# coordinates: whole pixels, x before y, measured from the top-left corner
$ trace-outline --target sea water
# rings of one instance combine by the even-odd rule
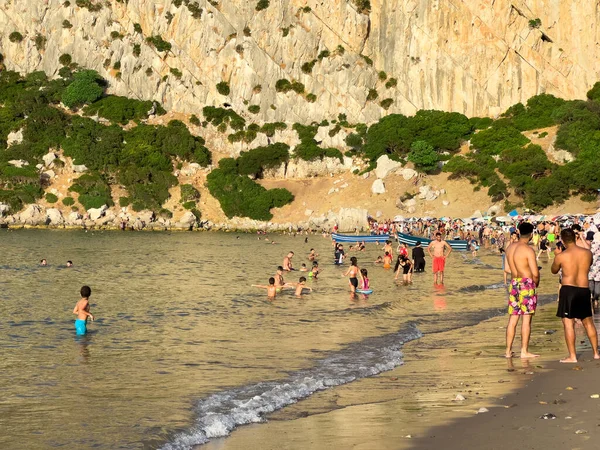
[[[403,363],[402,345],[426,334],[472,325],[505,311],[506,294],[503,288],[500,256],[484,251],[475,259],[469,254],[454,253],[448,260],[445,287],[433,287],[431,273],[416,274],[411,287],[394,283],[392,272],[372,263],[382,250],[373,244],[357,254],[360,266],[368,269],[374,295],[351,298],[344,272],[348,267],[333,266],[331,240],[318,235],[303,236],[270,235],[276,245],[250,234],[202,233],[154,233],[79,231],[0,230],[0,430],[0,448],[146,448],[185,449],[231,433],[239,426],[264,420],[269,414],[321,391],[391,370]],[[266,284],[288,251],[295,251],[294,266],[311,265],[306,257],[311,247],[317,249],[322,275],[306,284],[314,291],[298,300],[291,289],[269,302],[264,291],[249,285]],[[91,311],[96,317],[85,337],[75,337],[72,312],[82,284],[92,287]],[[296,272],[286,275],[286,281],[294,282],[307,273]],[[48,267],[38,266],[41,258],[48,259]],[[64,267],[67,260],[75,262],[72,268]]]

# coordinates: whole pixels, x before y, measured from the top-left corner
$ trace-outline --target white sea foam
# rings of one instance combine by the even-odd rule
[[[214,438],[227,436],[239,425],[262,422],[267,414],[294,403],[319,391],[391,370],[403,363],[400,349],[402,344],[421,337],[422,333],[413,326],[394,334],[371,338],[355,343],[316,362],[312,368],[296,372],[284,380],[254,384],[217,393],[199,401],[195,409],[197,416],[195,425],[188,431],[175,435],[172,441],[163,446],[161,450],[180,450],[189,449],[196,445],[203,444]]]

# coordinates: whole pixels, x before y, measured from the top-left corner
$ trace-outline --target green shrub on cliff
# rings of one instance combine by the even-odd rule
[[[512,123],[516,129],[522,131],[548,127],[554,125],[555,121],[553,117],[553,111],[565,104],[565,101],[548,94],[542,94],[530,98],[527,102],[526,108],[521,102],[509,108],[502,116],[512,119]]]
[[[436,169],[439,160],[439,156],[432,145],[424,141],[414,141],[411,145],[411,149],[408,155],[408,160],[414,163],[416,169],[427,173]]]
[[[146,43],[152,46],[159,52],[166,52],[170,51],[172,47],[170,43],[166,41],[159,35],[155,35],[146,38]]]
[[[246,152],[241,152],[237,160],[237,169],[239,174],[244,175],[251,175],[257,178],[261,178],[265,169],[277,167],[283,163],[287,163],[289,159],[289,145],[282,143],[277,143],[270,145],[256,148]]]
[[[68,196],[68,197],[63,198],[62,203],[66,206],[70,206],[74,205],[75,201],[73,197]]]
[[[230,218],[235,216],[246,217],[257,220],[270,220],[272,216],[270,209],[274,207],[280,207],[293,201],[293,195],[284,189],[276,189],[268,190],[246,176],[237,173],[237,162],[229,157],[219,161],[219,168],[213,170],[207,177],[207,186],[211,194],[218,199],[225,214]]]
[[[199,191],[190,184],[184,184],[180,186],[181,198],[182,203],[188,202],[192,202],[194,203],[200,199],[200,195]]]
[[[54,194],[50,193],[47,193],[45,196],[46,201],[51,204],[53,204],[57,202],[58,201],[58,197]]]
[[[62,101],[68,108],[72,108],[86,104],[92,103],[101,97],[104,91],[101,78],[97,72],[92,70],[85,70],[74,74],[74,81],[69,84],[65,90],[62,97]]]
[[[12,31],[14,32],[10,33],[9,38],[10,42],[14,43],[18,43],[22,42],[23,38],[22,34],[17,31]]]
[[[157,115],[162,115],[166,113],[162,106],[156,102],[150,101],[142,101],[119,96],[109,95],[89,105],[84,110],[84,114],[88,116],[98,115],[114,123],[119,123],[125,125],[132,120],[139,120],[148,118],[148,113],[152,110],[154,104]]]
[[[98,173],[92,173],[90,174],[85,174],[75,180],[69,190],[79,194],[79,201],[87,211],[92,208],[99,208],[104,205],[113,206],[110,187],[104,177]]]
[[[269,0],[258,0],[258,1],[255,8],[256,11],[260,11],[265,9],[268,8],[269,4],[270,4]]]

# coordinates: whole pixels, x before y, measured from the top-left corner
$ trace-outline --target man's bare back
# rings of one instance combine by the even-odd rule
[[[589,287],[588,277],[589,269],[591,265],[593,256],[590,250],[588,250],[577,245],[568,247],[565,251],[555,250],[556,255],[552,267],[552,272],[556,273],[562,268],[562,279],[561,284],[586,288]]]
[[[534,250],[527,244],[519,241],[518,241],[509,245],[506,251],[506,260],[508,264],[507,267],[512,275],[512,278],[531,278],[538,287],[539,283],[539,271]]]

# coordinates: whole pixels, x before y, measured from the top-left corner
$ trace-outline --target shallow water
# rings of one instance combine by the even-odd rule
[[[401,345],[425,334],[469,326],[505,311],[505,300],[499,256],[484,253],[473,260],[472,255],[454,253],[449,260],[445,288],[433,288],[430,274],[416,274],[413,286],[394,285],[392,273],[372,264],[381,249],[373,245],[357,255],[361,266],[367,268],[375,294],[352,300],[342,274],[345,268],[331,264],[331,242],[319,236],[300,237],[274,236],[277,245],[268,244],[251,235],[204,233],[160,233],[0,230],[0,346],[3,356],[0,360],[0,448],[10,448],[186,448],[226,434],[240,424],[259,421],[264,415],[322,390],[390,370],[402,363]],[[308,281],[314,292],[298,300],[288,291],[272,302],[250,284],[265,284],[290,249],[296,252],[295,267],[300,266],[312,246],[320,253],[323,272],[319,280]],[[92,311],[97,318],[84,338],[75,338],[72,311],[82,284],[92,286]],[[50,267],[38,267],[39,259],[47,257]],[[301,272],[293,272],[285,281],[296,281]],[[75,262],[74,268],[63,268],[67,258]]]

